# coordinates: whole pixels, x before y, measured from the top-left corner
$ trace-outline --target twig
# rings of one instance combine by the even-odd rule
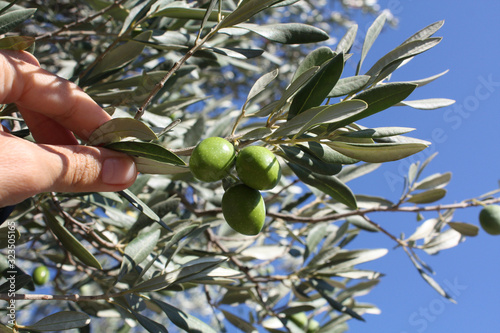
[[[119,6],[127,0],[121,0],[119,1],[115,1],[108,6],[98,11],[92,15],[79,19],[71,23],[67,24],[56,30],[51,32],[46,33],[42,35],[35,37],[35,41],[39,41],[44,39],[51,38],[64,32],[78,25],[90,22],[96,18],[101,16],[107,12]]]
[[[86,225],[86,224],[79,221],[75,218],[69,214],[63,209],[59,200],[57,197],[56,193],[52,192],[51,195],[52,201],[56,207],[58,211],[62,214],[66,222],[68,222],[76,225],[80,227],[85,233],[89,233],[91,229],[91,228]]]
[[[279,319],[278,315],[274,311],[274,310],[267,305],[264,299],[259,283],[250,273],[250,269],[246,266],[238,259],[233,256],[229,256],[229,258],[248,279],[251,282],[255,284],[255,290],[258,298],[262,306],[270,315]],[[211,229],[207,229],[205,232],[207,235],[208,240],[214,244],[221,249],[224,253],[230,253],[230,251],[216,238]]]
[[[342,219],[351,216],[368,214],[374,212],[414,212],[437,211],[453,209],[460,209],[477,206],[494,204],[500,202],[500,198],[496,198],[477,202],[468,200],[459,203],[442,205],[428,206],[420,206],[402,207],[398,206],[384,207],[378,207],[361,210],[357,210],[344,213],[340,213],[327,215],[318,218],[310,217],[303,217],[291,214],[268,212],[267,215],[274,218],[279,218],[289,222],[312,223],[325,222],[325,221]]]
[[[147,107],[156,95],[163,87],[168,80],[190,57],[202,47],[205,42],[209,39],[217,32],[219,28],[219,24],[217,24],[207,35],[200,40],[179,59],[172,67],[162,79],[161,81],[157,83],[153,89],[143,103],[139,108],[136,113],[134,117],[136,119],[140,119],[143,115]]]
[[[453,209],[463,209],[469,207],[488,205],[500,203],[500,197],[491,199],[480,201],[474,199],[466,200],[460,203],[440,205],[428,206],[418,206],[402,207],[397,205],[388,207],[386,206],[364,209],[351,211],[343,213],[339,213],[327,215],[320,217],[306,217],[293,214],[287,214],[276,212],[271,212],[269,211],[265,214],[271,218],[284,220],[288,222],[305,223],[316,223],[339,220],[352,216],[363,216],[363,215],[375,212],[405,212],[412,213],[430,211],[437,211]],[[185,197],[184,199],[180,196],[182,201],[186,206],[186,208],[199,217],[216,215],[222,212],[222,208],[216,208],[208,210],[196,209]]]
[[[381,232],[388,236],[390,238],[401,246],[403,247],[407,247],[408,245],[407,243],[399,239],[393,235],[385,229],[379,224],[371,220],[371,219],[364,215],[362,215],[363,218],[375,227]]]

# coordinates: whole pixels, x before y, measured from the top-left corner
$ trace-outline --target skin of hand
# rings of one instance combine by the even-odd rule
[[[42,69],[34,56],[25,51],[0,51],[0,104],[15,103],[22,116],[29,128],[36,143],[13,136],[0,126],[0,207],[16,204],[36,194],[46,192],[99,192],[123,190],[133,184],[137,175],[136,167],[132,158],[122,153],[103,148],[80,145],[75,135],[85,141],[94,130],[111,118],[106,112],[75,84]]]

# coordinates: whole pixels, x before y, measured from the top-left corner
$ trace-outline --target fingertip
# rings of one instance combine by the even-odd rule
[[[32,54],[26,51],[20,50],[1,50],[0,53],[4,54],[5,55],[25,62],[35,66],[40,67],[40,64],[37,58]]]
[[[134,182],[137,176],[137,169],[135,164],[132,158],[128,157],[110,157],[104,160],[102,168],[102,173],[101,178],[103,182],[108,185],[121,185],[125,186],[129,185]]]

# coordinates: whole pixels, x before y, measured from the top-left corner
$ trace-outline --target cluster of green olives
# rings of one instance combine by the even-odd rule
[[[281,178],[281,167],[275,155],[265,147],[259,146],[246,146],[237,153],[233,145],[228,141],[219,137],[210,137],[200,142],[193,151],[189,163],[190,170],[197,179],[207,182],[219,181],[229,175],[234,166],[238,177],[241,182],[229,187],[225,192],[222,199],[222,212],[227,223],[236,231],[245,235],[255,235],[259,233],[263,226],[266,214],[266,210],[263,198],[259,191],[264,190],[269,190],[275,187]]]

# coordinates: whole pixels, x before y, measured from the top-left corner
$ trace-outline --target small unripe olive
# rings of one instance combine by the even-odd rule
[[[50,275],[50,273],[47,267],[43,265],[41,265],[36,268],[33,272],[33,276],[32,276],[34,284],[41,286],[45,284],[49,281]]]
[[[320,328],[320,326],[319,322],[313,319],[311,320],[310,320],[308,324],[307,333],[313,333],[317,332]]]
[[[240,233],[246,235],[257,235],[261,230],[265,221],[266,211],[265,205],[262,197],[259,191],[252,188],[244,184],[238,184],[229,188],[224,194],[222,200],[222,209],[223,215],[226,221],[231,228]]]
[[[189,163],[189,167],[194,176],[201,181],[212,182],[220,180],[229,174],[232,167],[235,156],[235,150],[233,145],[225,139],[218,137],[210,137],[200,142],[193,151]]]
[[[479,218],[480,223],[484,231],[492,235],[500,235],[500,205],[489,205],[484,208],[480,211]]]
[[[308,320],[307,316],[305,312],[299,312],[291,315],[290,318],[295,324],[301,328],[305,328],[307,326]]]
[[[239,178],[242,182],[251,187],[258,190],[268,190],[274,188],[280,180],[281,174],[281,167],[275,155],[271,151],[264,147],[260,146],[249,146],[242,149],[238,154],[236,158],[236,170]]]

